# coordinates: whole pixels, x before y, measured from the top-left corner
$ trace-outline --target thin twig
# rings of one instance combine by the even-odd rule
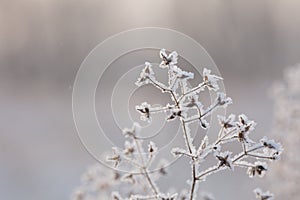
[[[238,129],[235,129],[237,128],[233,129],[224,134],[224,135],[215,142],[215,146],[216,145],[223,141],[223,139]]]
[[[191,123],[195,121],[202,120],[207,114],[212,112],[213,110],[217,108],[219,104],[216,104],[207,110],[202,114],[200,113],[201,114],[195,117],[193,117],[184,121],[186,123]]]
[[[221,166],[219,165],[216,166],[210,169],[205,171],[201,174],[196,177],[197,180],[201,180],[202,177],[210,173],[220,169]]]
[[[143,166],[144,167],[140,168],[142,172],[146,178],[151,188],[155,194],[156,195],[160,194],[158,189],[153,182],[150,177],[146,167],[146,164],[143,157],[141,150],[141,146],[137,139],[134,136],[133,138],[136,144],[138,152],[140,156],[141,161]]]
[[[172,90],[168,88],[164,88],[160,86],[162,85],[160,85],[154,80],[150,78],[148,78],[152,83],[153,84],[157,87],[163,91],[170,93],[177,107],[179,104],[179,103],[176,98],[176,96]]]
[[[205,86],[205,82],[203,82],[196,87],[183,94],[179,97],[178,102],[182,102],[180,101],[187,95],[200,89],[204,86]]]

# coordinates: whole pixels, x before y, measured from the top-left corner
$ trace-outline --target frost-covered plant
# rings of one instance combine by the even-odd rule
[[[110,194],[112,199],[117,200],[129,199],[190,200],[197,199],[196,195],[198,189],[199,183],[205,181],[207,177],[223,170],[232,170],[236,167],[246,168],[249,176],[252,177],[257,176],[262,177],[266,172],[268,168],[267,163],[260,160],[278,160],[282,150],[281,145],[265,137],[257,142],[250,139],[256,123],[248,118],[245,114],[241,114],[236,118],[232,113],[228,116],[218,116],[220,128],[216,140],[210,142],[208,136],[203,137],[201,143],[197,144],[191,134],[191,124],[196,123],[203,129],[209,129],[209,124],[207,119],[216,109],[227,106],[232,103],[232,99],[222,92],[218,92],[219,88],[218,83],[222,78],[213,74],[209,69],[204,68],[202,76],[204,80],[195,87],[190,88],[188,81],[194,78],[194,74],[183,70],[177,66],[178,54],[174,52],[167,54],[166,49],[161,49],[160,54],[162,61],[159,66],[160,67],[167,70],[168,76],[168,81],[167,86],[156,79],[152,64],[147,61],[136,83],[139,87],[144,85],[151,84],[157,88],[162,92],[170,95],[171,101],[167,104],[163,106],[153,106],[146,102],[136,106],[136,110],[141,113],[141,119],[150,123],[155,114],[159,112],[163,112],[167,113],[166,121],[178,120],[182,129],[183,138],[185,142],[185,148],[174,147],[171,153],[176,157],[186,157],[190,160],[191,170],[191,177],[188,181],[189,187],[177,192],[169,192],[161,191],[156,183],[160,177],[168,173],[166,167],[163,162],[158,168],[160,170],[150,170],[150,166],[156,164],[155,156],[159,153],[158,148],[154,142],[150,142],[145,146],[141,137],[141,128],[138,123],[134,123],[131,129],[123,129],[123,134],[127,139],[124,144],[124,148],[113,147],[113,153],[107,158],[117,170],[120,165],[125,166],[128,172],[124,173],[115,170],[114,174],[102,176],[93,172],[88,172],[88,177],[93,177],[87,179],[75,194],[75,200],[90,200],[99,199],[98,188],[102,189],[101,194]],[[200,93],[206,89],[217,93],[216,97],[212,104],[205,107],[199,99]],[[241,151],[235,154],[228,149],[224,149],[224,144],[233,142],[238,143],[241,147]],[[257,189],[255,191],[257,198],[262,200],[271,199],[272,195],[268,193],[264,193]],[[202,164],[207,160],[208,156],[215,157],[215,164],[207,168],[203,169]],[[214,199],[212,195],[204,194],[201,199],[210,200]]]
[[[280,199],[287,199],[296,200],[300,199],[300,192],[299,188],[300,180],[300,159],[299,155],[300,149],[300,139],[299,135],[300,131],[300,64],[295,65],[295,66],[287,68],[284,72],[284,77],[283,81],[275,83],[272,89],[272,98],[274,101],[274,111],[273,128],[272,132],[276,138],[281,140],[285,147],[285,152],[283,157],[282,155],[282,162],[272,164],[272,173],[269,174],[268,178],[275,193]]]

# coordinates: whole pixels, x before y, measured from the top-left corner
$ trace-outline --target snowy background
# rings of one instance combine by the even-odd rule
[[[1,112],[0,139],[0,199],[23,200],[63,200],[68,199],[74,187],[80,185],[80,175],[85,171],[87,166],[96,162],[85,150],[77,136],[72,116],[71,101],[72,87],[76,73],[85,56],[99,43],[108,37],[121,31],[137,27],[152,26],[170,28],[187,34],[202,44],[216,63],[224,79],[227,93],[235,101],[228,111],[239,113],[244,112],[258,122],[256,135],[269,134],[272,122],[272,100],[268,96],[268,89],[275,80],[281,79],[283,68],[300,62],[300,16],[299,12],[300,2],[293,0],[262,0],[242,1],[237,0],[225,1],[221,0],[199,1],[164,1],[154,0],[150,1],[130,0],[122,1],[62,0],[32,0],[22,1],[0,0],[0,108]],[[214,195],[219,199],[250,199],[254,198],[252,190],[260,182],[255,179],[250,179],[241,171],[236,174],[225,173],[219,178],[213,175],[204,188],[216,194],[215,185],[220,193]],[[230,191],[239,191],[236,195]]]

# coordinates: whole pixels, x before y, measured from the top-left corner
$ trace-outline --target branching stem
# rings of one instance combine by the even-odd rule
[[[181,102],[183,100],[181,99],[185,99],[183,98],[189,94],[201,89],[201,88],[205,86],[205,84],[207,83],[203,82],[196,87],[183,94],[179,97],[178,102]]]
[[[141,149],[141,145],[139,141],[134,137],[133,136],[133,140],[135,141],[137,147],[138,153],[139,153],[142,164],[142,167],[140,169],[141,171],[144,175],[147,181],[150,186],[150,187],[156,196],[159,194],[159,190],[158,189],[155,185],[150,176],[147,169],[145,161],[143,157],[143,155]]]

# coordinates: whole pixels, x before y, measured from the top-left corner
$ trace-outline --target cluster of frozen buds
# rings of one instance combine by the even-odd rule
[[[148,169],[154,162],[158,149],[154,143],[150,142],[146,150],[142,144],[143,140],[139,136],[141,129],[136,122],[131,129],[126,129],[122,132],[129,139],[125,141],[125,149],[113,148],[113,154],[107,159],[117,167],[123,163],[129,164],[131,170],[133,171],[125,174],[123,179],[129,179],[131,184],[141,184],[137,179],[143,179],[144,190],[139,193],[122,194],[122,191],[111,193],[114,200],[133,199],[158,199],[163,200],[184,199],[195,200],[199,182],[206,180],[208,176],[226,169],[232,170],[236,167],[248,168],[247,172],[250,177],[258,176],[262,177],[267,170],[267,163],[259,161],[252,163],[253,158],[261,160],[277,160],[283,150],[281,145],[264,137],[258,142],[251,141],[250,136],[255,127],[256,123],[243,114],[240,114],[236,120],[235,115],[223,116],[218,116],[219,120],[220,128],[217,139],[210,143],[207,135],[203,138],[201,144],[195,144],[194,140],[191,135],[190,124],[196,123],[204,129],[209,128],[209,124],[206,118],[218,108],[225,107],[232,103],[232,99],[222,92],[218,92],[219,88],[218,81],[223,80],[219,76],[212,74],[211,70],[204,68],[202,82],[195,87],[189,88],[188,80],[194,78],[194,74],[183,70],[177,66],[178,55],[175,51],[167,54],[165,49],[160,50],[160,56],[162,60],[159,67],[167,69],[168,75],[168,85],[163,84],[156,79],[152,64],[147,61],[136,83],[139,87],[147,84],[151,84],[163,92],[169,94],[172,101],[164,106],[152,106],[146,102],[136,106],[136,110],[141,113],[141,119],[150,123],[153,114],[160,112],[165,112],[168,114],[165,121],[178,120],[181,126],[186,149],[174,147],[172,151],[174,156],[185,156],[190,159],[192,174],[191,180],[188,181],[190,187],[177,193],[167,193],[160,191],[156,183],[159,177],[166,174],[166,168],[162,166],[160,170],[153,172]],[[205,107],[199,99],[200,93],[206,89],[216,92],[216,97],[212,104]],[[241,152],[234,155],[229,149],[222,150],[222,145],[230,142],[238,142],[241,146]],[[203,170],[201,164],[205,161],[208,156],[212,156],[216,158],[216,164]],[[266,199],[262,192],[256,193],[259,199]]]

